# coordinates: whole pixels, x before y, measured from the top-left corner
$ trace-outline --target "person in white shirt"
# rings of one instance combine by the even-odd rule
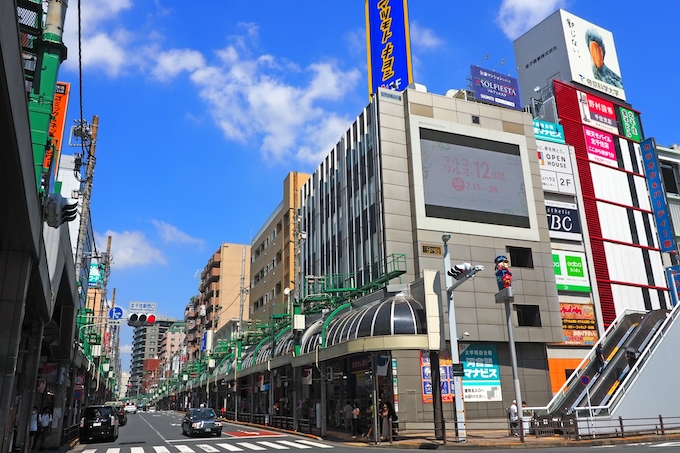
[[[44,445],[50,433],[53,418],[48,407],[44,407],[43,410],[39,416],[39,420],[40,428],[39,433],[40,443],[39,450],[44,450]]]
[[[513,436],[519,436],[519,420],[518,409],[516,400],[513,400],[511,405],[509,409],[509,416],[510,422],[511,432]]]
[[[29,449],[30,452],[33,449],[35,442],[38,430],[38,419],[39,415],[38,412],[38,408],[34,405],[30,419],[29,432],[30,430]]]

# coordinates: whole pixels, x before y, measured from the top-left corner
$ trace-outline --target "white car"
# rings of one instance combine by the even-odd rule
[[[156,412],[156,410],[155,406],[151,406],[148,408],[148,412]]]
[[[137,414],[137,408],[135,403],[129,403],[125,405],[124,410],[127,413]]]

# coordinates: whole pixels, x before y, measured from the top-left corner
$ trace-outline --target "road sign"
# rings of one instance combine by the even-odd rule
[[[75,385],[83,385],[85,381],[85,379],[83,375],[77,375],[75,378]]]
[[[583,375],[581,379],[581,383],[584,385],[588,385],[588,384],[590,381],[590,377],[587,375]]]
[[[114,320],[118,320],[122,319],[123,315],[123,311],[121,307],[114,307],[109,310],[108,315],[109,319]]]
[[[82,399],[83,395],[83,390],[81,389],[75,389],[74,392],[73,396],[74,400],[78,400]]]
[[[156,313],[156,303],[146,302],[130,302],[129,307],[129,311],[131,312]]]

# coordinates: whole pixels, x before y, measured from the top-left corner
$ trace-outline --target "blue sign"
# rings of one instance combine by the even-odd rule
[[[471,66],[472,83],[475,99],[480,101],[514,109],[521,110],[518,84],[516,79],[509,76],[491,71],[475,66]]]
[[[565,144],[565,139],[563,126],[559,124],[538,120],[534,119],[533,124],[535,139],[540,140],[547,141],[556,143]]]
[[[653,137],[640,142],[644,170],[652,205],[651,207],[656,224],[659,238],[659,245],[661,252],[671,252],[676,250],[674,235],[672,225],[667,206],[665,190],[662,183],[658,158]]]
[[[410,41],[408,29],[408,15],[407,0],[366,0],[366,15],[368,51],[369,96],[377,92],[379,87],[401,91],[412,82],[412,71],[410,45]]]
[[[118,320],[122,319],[123,316],[123,312],[122,308],[118,307],[114,307],[109,310],[108,315],[109,319],[114,320]]]
[[[460,360],[463,365],[464,375],[462,379],[464,399],[466,403],[471,402],[479,402],[502,401],[502,397],[500,375],[500,367],[496,347],[494,344],[473,344],[467,346],[460,356]]]
[[[680,300],[680,265],[668,267],[665,270],[668,284],[673,306],[676,306]]]
[[[204,331],[201,338],[201,346],[200,350],[203,351],[207,350],[206,349],[207,339],[207,332]]]

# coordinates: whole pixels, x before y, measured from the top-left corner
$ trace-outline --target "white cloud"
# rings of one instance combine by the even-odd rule
[[[125,231],[120,233],[112,231],[106,231],[103,235],[95,234],[95,239],[97,243],[102,244],[106,243],[108,235],[112,237],[111,254],[113,259],[112,266],[118,269],[139,266],[143,266],[155,263],[159,264],[166,265],[167,263],[162,251],[152,246],[142,232],[138,231]]]
[[[518,37],[545,18],[557,9],[565,6],[567,0],[503,0],[497,18],[497,22],[507,37],[513,40]]]
[[[417,22],[412,22],[409,27],[412,46],[424,49],[435,49],[439,47],[444,43],[442,39],[435,35],[434,31],[425,27],[423,27]]]
[[[152,222],[156,228],[159,235],[165,243],[182,243],[195,244],[203,247],[206,243],[201,239],[192,237],[181,231],[176,227],[167,223],[162,221],[152,220]]]
[[[133,350],[133,346],[130,344],[125,344],[121,346],[120,347],[120,354],[131,354]]]
[[[156,56],[156,65],[152,71],[152,75],[159,80],[168,80],[174,77],[182,71],[192,72],[200,68],[205,66],[205,60],[202,54],[198,51],[187,49],[175,49],[168,51],[162,52]]]

